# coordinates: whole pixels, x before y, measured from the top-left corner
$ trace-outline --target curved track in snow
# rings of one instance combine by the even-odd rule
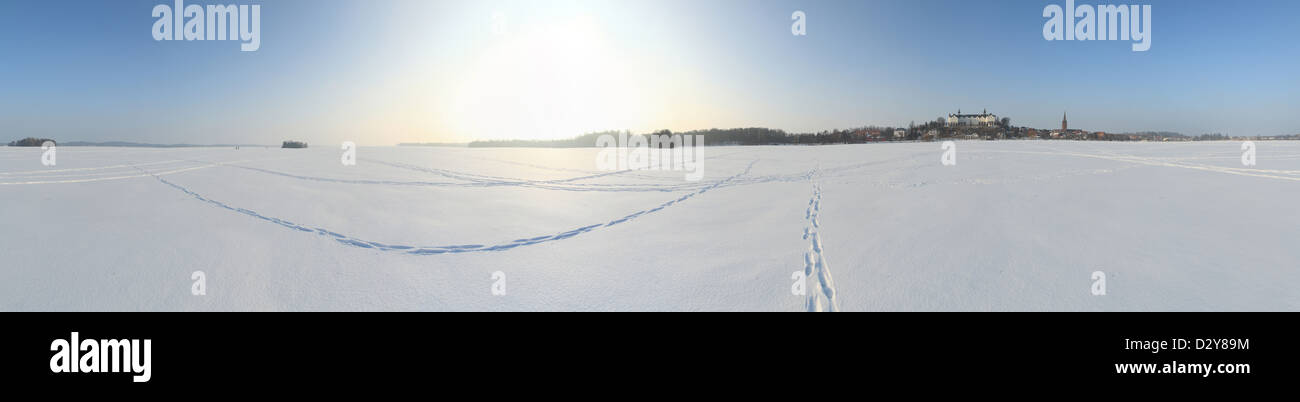
[[[330,238],[343,245],[389,252],[396,252],[414,255],[430,255],[458,253],[500,251],[547,242],[562,240],[599,229],[625,223],[635,219],[661,210],[717,188],[734,179],[748,174],[757,160],[748,165],[744,171],[699,190],[665,202],[653,208],[640,211],[602,223],[597,223],[558,233],[522,238],[507,242],[489,245],[475,244],[430,246],[390,244],[366,240],[343,234],[323,228],[307,226],[282,219],[264,215],[255,211],[233,206],[204,196],[142,169],[138,169],[164,184],[208,204],[301,232],[312,233]]]

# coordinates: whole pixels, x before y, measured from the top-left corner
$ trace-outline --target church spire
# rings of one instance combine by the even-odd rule
[[[1067,113],[1063,111],[1062,127],[1062,131],[1067,131],[1068,129],[1068,124]]]

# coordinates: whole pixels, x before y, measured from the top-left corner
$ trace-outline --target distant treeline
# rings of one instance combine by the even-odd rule
[[[619,135],[618,131],[612,131],[587,134],[570,139],[548,140],[503,140],[473,141],[467,144],[468,147],[520,147],[543,148],[587,147],[594,147],[597,139],[600,135],[609,134]]]
[[[400,143],[396,145],[401,146],[409,146],[432,147],[465,147],[469,144],[465,143],[445,143],[432,142],[428,143]]]
[[[469,142],[468,147],[539,147],[554,148],[577,147],[595,147],[599,136],[610,135],[617,138],[621,135],[630,137],[635,135],[644,136],[649,144],[649,135],[667,135],[702,136],[706,145],[768,145],[797,143],[812,140],[815,135],[790,135],[783,131],[765,128],[736,128],[734,129],[719,129],[697,130],[674,133],[668,130],[663,130],[650,134],[635,134],[625,131],[609,131],[586,134],[569,139],[549,140],[498,140]]]
[[[308,148],[308,144],[306,142],[292,141],[284,141],[281,148]]]
[[[265,145],[251,144],[209,144],[205,145],[195,144],[156,144],[118,141],[95,142],[79,141],[69,141],[59,146],[78,147],[124,147],[147,148],[188,148],[211,147],[238,147],[242,146],[251,147],[265,147]]]
[[[43,145],[46,141],[57,144],[54,140],[50,139],[29,137],[19,140],[13,141],[8,143],[8,146],[19,147],[39,147]]]
[[[253,147],[263,147],[266,145],[250,144],[210,144],[206,145],[190,144],[156,144],[118,141],[93,142],[83,141],[71,141],[64,143],[59,143],[50,139],[29,137],[24,139],[8,143],[8,146],[19,146],[34,147],[41,146],[46,141],[54,142],[57,146],[78,147],[127,147],[150,148],[186,148],[209,147],[238,147],[242,146]]]
[[[626,136],[639,135],[647,138],[647,144],[650,135],[669,135],[702,136],[704,145],[715,146],[749,145],[832,144],[859,143],[899,140],[914,140],[921,139],[923,130],[930,128],[930,123],[904,128],[868,126],[854,129],[826,131],[815,133],[788,133],[783,130],[758,127],[696,130],[675,133],[668,130],[662,130],[649,134],[636,134],[626,131],[609,131],[586,134],[569,139],[549,140],[507,140],[477,141],[469,143],[468,147],[595,147],[597,138],[603,135]],[[903,137],[895,137],[896,130],[903,130],[908,134]]]
[[[1142,137],[1184,137],[1186,136],[1178,132],[1158,131],[1138,131],[1140,132],[1120,133],[1118,135],[1134,135]]]
[[[847,144],[898,141],[932,141],[948,139],[1047,139],[1055,130],[1042,130],[1026,127],[1012,126],[1010,118],[1004,118],[985,126],[950,126],[941,118],[919,123],[914,122],[904,127],[872,126],[807,133],[788,133],[782,130],[759,127],[697,130],[674,133],[666,129],[648,134],[634,134],[628,131],[607,131],[587,134],[568,139],[548,140],[498,140],[469,142],[468,147],[507,147],[558,148],[595,147],[598,138],[604,135],[616,136],[644,136],[649,144],[649,136],[675,135],[702,136],[704,145],[715,146],[758,145],[800,145]],[[1104,133],[1071,130],[1050,138],[1082,140],[1131,141],[1167,137],[1184,137],[1180,134],[1169,132],[1147,132],[1118,135],[1108,135]],[[1201,136],[1207,139],[1213,136]]]

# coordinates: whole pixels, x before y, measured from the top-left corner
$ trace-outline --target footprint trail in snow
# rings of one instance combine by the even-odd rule
[[[810,243],[808,250],[804,254],[805,267],[804,271],[805,277],[809,279],[809,285],[806,303],[806,310],[810,312],[834,312],[839,310],[834,283],[824,255],[820,234],[820,227],[819,216],[822,193],[819,184],[813,183],[813,195],[810,199],[804,215],[809,225],[804,228],[803,238]]]

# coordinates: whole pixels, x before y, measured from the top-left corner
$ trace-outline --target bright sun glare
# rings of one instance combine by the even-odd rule
[[[484,47],[466,69],[457,92],[453,128],[456,132],[482,139],[546,139],[571,137],[588,132],[629,127],[631,112],[638,110],[638,95],[622,71],[627,71],[626,61],[603,40],[601,29],[589,18],[576,18],[511,29],[499,28],[493,32],[491,44]]]

